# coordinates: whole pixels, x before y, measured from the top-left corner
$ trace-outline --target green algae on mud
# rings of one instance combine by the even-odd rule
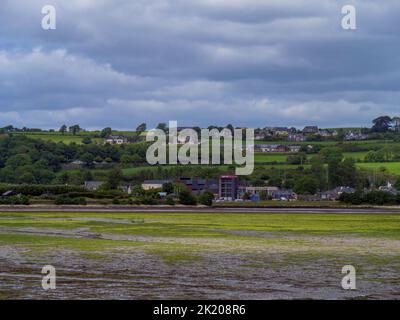
[[[362,299],[376,295],[376,289],[382,298],[392,297],[400,284],[392,281],[400,269],[400,215],[363,214],[293,214],[159,213],[0,213],[0,270],[6,270],[5,274],[0,273],[0,298],[24,298],[34,296],[38,298],[49,298],[40,290],[40,281],[30,278],[33,273],[39,280],[41,267],[48,264],[55,265],[61,279],[59,291],[52,293],[55,299],[75,297],[88,298],[172,298],[176,299],[191,298],[206,299],[237,298],[259,299],[280,298],[343,298]],[[362,291],[358,292],[343,292],[340,286],[342,265],[351,264],[356,265]],[[19,290],[22,282],[25,290]]]
[[[41,251],[51,248],[65,248],[91,252],[99,252],[133,247],[163,257],[166,261],[191,260],[199,259],[198,252],[255,252],[268,250],[274,252],[314,252],[321,254],[339,251],[361,251],[365,249],[362,238],[376,239],[369,244],[373,248],[376,241],[391,240],[395,241],[400,239],[400,215],[320,214],[265,214],[251,213],[247,214],[207,213],[38,213],[20,213],[0,213],[0,245],[13,245]],[[388,251],[392,250],[394,243],[387,243]]]
[[[38,228],[63,229],[89,228],[92,232],[164,237],[231,237],[225,231],[262,231],[276,233],[314,235],[343,235],[350,234],[360,236],[400,239],[400,215],[382,214],[371,215],[353,214],[259,214],[251,213],[245,214],[207,213],[82,213],[0,213],[0,227],[11,228],[34,227]],[[96,221],[96,219],[110,219],[110,221]],[[126,223],[114,223],[119,220]]]

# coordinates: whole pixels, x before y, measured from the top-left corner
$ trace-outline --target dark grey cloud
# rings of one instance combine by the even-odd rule
[[[373,117],[386,113],[392,115],[398,113],[400,69],[400,27],[397,22],[400,15],[400,2],[393,0],[380,1],[366,0],[282,0],[278,1],[262,0],[60,0],[3,0],[0,9],[0,125],[10,124],[30,126],[57,127],[63,123],[79,123],[91,129],[110,125],[121,128],[131,128],[144,121],[152,125],[174,119],[188,125],[227,124],[259,126],[272,125],[290,125],[299,126],[314,123],[324,126],[367,125]],[[358,30],[346,31],[341,28],[341,6],[352,3],[357,8]],[[57,10],[57,31],[43,31],[40,26],[42,5],[53,4]]]

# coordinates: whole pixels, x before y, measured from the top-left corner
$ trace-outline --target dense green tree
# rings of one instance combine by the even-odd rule
[[[70,176],[68,172],[63,172],[62,174],[57,177],[56,183],[58,184],[65,185],[63,184],[68,184],[69,182]]]
[[[146,123],[143,123],[139,125],[136,129],[136,133],[139,135],[144,132],[146,131],[147,127]]]
[[[261,187],[265,186],[265,181],[261,179],[257,179],[253,181],[252,184],[253,185],[256,187]]]
[[[318,189],[318,182],[317,180],[313,178],[308,176],[305,176],[298,179],[295,185],[294,190],[295,193],[303,195],[312,195],[316,193]]]
[[[134,162],[134,160],[133,156],[126,154],[125,154],[121,156],[120,161],[123,164],[130,164]]]
[[[32,160],[30,156],[27,154],[17,154],[8,158],[5,164],[5,165],[10,167],[15,170],[18,167],[32,164]]]
[[[328,165],[328,185],[332,188],[339,186],[341,183],[341,177],[340,166],[343,159],[343,155],[341,150],[339,148],[333,147],[331,148],[327,148],[320,150],[320,154],[325,160]]]
[[[327,188],[327,170],[324,165],[324,159],[321,155],[317,155],[313,157],[312,157],[310,163],[311,161],[311,169],[312,177],[316,180],[318,185],[318,189],[321,191]]]
[[[226,127],[227,129],[231,131],[232,135],[234,134],[234,128],[232,124],[228,124]]]
[[[392,122],[392,118],[388,116],[381,116],[373,120],[373,125],[372,130],[375,132],[386,132],[390,130]]]
[[[63,134],[64,135],[67,131],[67,127],[65,124],[61,126],[59,130],[59,132]]]
[[[18,168],[15,173],[15,180],[13,180],[17,183],[24,184],[36,184],[36,180],[32,172],[27,171],[23,169],[23,167],[19,168]]]
[[[78,125],[74,125],[69,127],[69,132],[73,134],[74,135],[78,134],[81,130],[80,126]]]
[[[327,163],[331,160],[338,162],[340,162],[343,158],[343,152],[341,148],[337,147],[327,147],[320,150],[319,154],[323,159],[325,163]]]
[[[343,161],[340,165],[340,171],[341,183],[339,183],[343,186],[352,187],[356,187],[357,181],[357,170],[355,160],[351,158],[347,158],[343,160]]]
[[[165,132],[167,132],[167,124],[165,123],[159,123],[156,128],[157,129],[161,130]]]
[[[197,204],[197,200],[195,196],[189,191],[185,189],[184,189],[180,191],[179,196],[179,202],[184,205],[195,205]]]
[[[198,200],[200,204],[207,206],[212,206],[213,200],[214,200],[214,196],[212,192],[207,190],[206,190],[199,195]]]
[[[132,189],[132,195],[136,197],[143,197],[145,195],[145,191],[142,187],[141,185],[135,185]]]
[[[111,169],[107,176],[106,183],[109,189],[118,189],[118,188],[120,184],[123,180],[123,174],[121,169],[117,167],[115,168]]]
[[[174,185],[172,183],[168,182],[168,183],[163,184],[162,190],[168,194],[170,194],[174,193]]]
[[[102,130],[100,134],[101,138],[105,138],[111,135],[112,133],[112,128],[108,127],[107,127],[103,129]]]
[[[92,154],[88,152],[85,153],[80,156],[80,159],[83,163],[84,161],[85,166],[91,166],[93,164],[94,158],[93,154]]]
[[[169,194],[166,198],[165,202],[167,205],[174,206],[175,204],[174,198],[170,195]]]
[[[306,163],[307,161],[307,154],[304,152],[300,152],[297,154],[293,155],[289,155],[287,158],[287,163],[289,164],[302,165]]]

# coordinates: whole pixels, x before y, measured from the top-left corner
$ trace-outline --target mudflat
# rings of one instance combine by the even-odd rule
[[[0,299],[400,299],[400,214],[370,214],[302,213],[250,213],[142,212],[129,213],[113,212],[0,212]],[[342,290],[341,282],[344,276],[341,272],[343,265],[353,265],[357,273],[357,290]],[[49,264],[56,268],[57,286],[55,290],[43,291],[41,268]]]

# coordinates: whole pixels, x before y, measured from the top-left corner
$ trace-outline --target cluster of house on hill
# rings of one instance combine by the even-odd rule
[[[171,183],[175,186],[183,185],[194,195],[198,195],[207,190],[212,192],[217,202],[230,201],[251,201],[255,202],[263,200],[288,201],[334,201],[338,199],[342,193],[353,193],[356,191],[354,188],[342,186],[334,189],[307,196],[297,195],[292,189],[288,189],[271,186],[255,186],[248,182],[240,180],[238,176],[232,175],[224,175],[216,179],[188,178],[157,180],[146,180],[141,185],[142,189],[146,191],[151,190],[158,190],[160,197],[164,197],[168,194],[162,191],[165,184]],[[85,181],[85,187],[87,190],[94,191],[98,190],[105,182],[100,181]],[[390,183],[386,186],[379,188],[379,190],[396,194],[400,192],[394,188]],[[119,186],[125,193],[132,194],[132,186],[128,184]]]
[[[309,140],[310,135],[317,135],[325,139],[334,138],[338,137],[339,134],[337,130],[333,129],[322,129],[317,126],[307,126],[302,130],[297,130],[296,128],[280,127],[268,127],[261,129],[255,129],[255,140],[263,140],[268,139],[273,137],[295,142],[300,142]],[[359,131],[347,130],[344,134],[344,140],[364,140],[368,138],[368,135],[362,133]]]
[[[296,141],[298,142],[307,140],[307,135],[314,134],[318,134],[324,137],[334,137],[338,134],[336,130],[320,129],[316,126],[307,126],[302,130],[300,131],[295,128],[281,127],[268,127],[261,129],[255,129],[255,140],[261,140],[273,137],[283,138],[289,141]]]
[[[255,152],[274,153],[296,153],[300,151],[301,150],[301,146],[296,145],[292,145],[272,144],[256,144],[255,147]]]
[[[279,127],[268,127],[261,129],[255,129],[255,140],[264,140],[273,137],[295,142],[300,142],[309,140],[309,135],[318,135],[324,138],[334,138],[338,136],[338,131],[334,129],[322,129],[317,126],[307,126],[300,130],[295,129],[297,128]],[[121,135],[111,135],[104,139],[104,142],[112,145],[120,145],[128,143],[128,137]],[[359,131],[353,130],[347,130],[344,134],[344,140],[364,140],[368,138],[368,135],[364,134]],[[178,138],[178,143],[180,144],[189,143],[188,139]],[[201,128],[181,127],[176,131],[180,132],[185,129],[199,129]]]

